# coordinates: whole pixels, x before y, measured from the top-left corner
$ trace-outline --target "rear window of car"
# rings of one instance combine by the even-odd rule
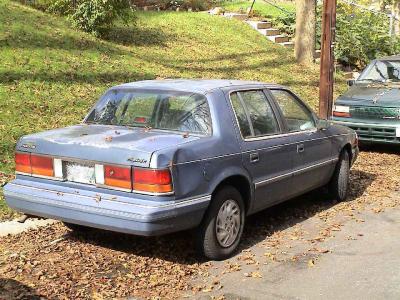
[[[251,90],[247,91],[234,92],[230,96],[232,105],[243,138],[247,138],[258,137],[276,134],[280,132],[279,126],[273,111],[263,91],[259,90]]]
[[[192,93],[164,91],[157,92],[153,91],[133,90],[120,90],[116,89],[106,93],[95,106],[85,120],[86,123],[135,127],[145,127],[155,129],[178,131],[200,134],[211,134],[211,121],[210,112],[207,99],[204,95]]]

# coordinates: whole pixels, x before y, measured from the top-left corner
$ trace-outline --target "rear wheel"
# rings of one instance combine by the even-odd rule
[[[345,150],[343,150],[340,156],[337,164],[332,178],[329,184],[329,190],[332,196],[339,201],[343,201],[347,199],[349,188],[350,164],[349,153]]]
[[[243,230],[245,218],[245,213],[243,200],[241,195],[233,186],[225,186],[217,191],[213,197],[212,202],[198,230],[197,237],[197,246],[200,253],[210,259],[215,260],[221,260],[229,257],[236,251],[240,241]]]

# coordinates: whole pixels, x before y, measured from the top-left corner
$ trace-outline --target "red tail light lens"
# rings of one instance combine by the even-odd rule
[[[172,184],[172,180],[170,172],[168,169],[164,170],[142,169],[133,169],[133,190],[138,191],[153,193],[168,193],[173,191]]]
[[[31,166],[31,156],[30,154],[22,153],[16,153],[15,156],[15,168],[17,172],[25,173],[30,174],[32,173]]]
[[[132,189],[132,179],[131,168],[129,167],[121,167],[108,165],[104,165],[104,184],[110,186],[118,188],[126,189],[131,191]]]
[[[53,159],[50,157],[31,155],[31,162],[32,174],[35,175],[45,176],[49,177],[53,177],[54,175],[53,163]]]

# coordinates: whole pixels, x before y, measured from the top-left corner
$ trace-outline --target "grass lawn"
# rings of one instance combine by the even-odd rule
[[[258,16],[273,18],[287,14],[285,11],[295,13],[295,3],[290,1],[271,1],[276,5],[272,5],[261,0],[256,0],[253,9]],[[228,11],[234,12],[238,12],[242,10],[246,12],[247,8],[251,7],[252,1],[233,0],[231,1],[227,0],[217,4],[224,8]],[[283,10],[277,8],[277,6],[283,9]]]
[[[317,103],[318,95],[319,66],[305,67],[296,65],[293,58],[292,51],[270,42],[242,22],[209,15],[202,13],[166,12],[137,12],[138,18],[137,27],[118,27],[104,40],[97,39],[87,34],[74,30],[64,18],[46,14],[7,0],[0,0],[0,183],[9,180],[14,172],[13,158],[15,145],[18,138],[25,134],[78,123],[96,100],[107,88],[120,83],[144,79],[165,78],[227,78],[266,81],[288,85],[314,107]],[[11,213],[5,206],[0,189],[0,219],[9,218]],[[344,88],[342,82],[339,89]]]

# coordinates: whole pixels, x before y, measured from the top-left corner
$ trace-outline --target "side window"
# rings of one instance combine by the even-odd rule
[[[236,114],[243,137],[254,137],[274,134],[279,132],[279,127],[277,121],[270,105],[262,91],[259,90],[255,91],[249,91],[239,92],[231,95],[232,104]]]
[[[251,137],[252,133],[251,132],[250,125],[247,118],[246,113],[237,93],[233,93],[230,97],[235,114],[238,121],[241,133],[244,138]]]
[[[305,107],[292,95],[288,92],[283,90],[271,90],[271,91],[285,118],[287,123],[289,132],[303,131],[310,129],[315,128],[315,124],[314,120],[310,111]]]

